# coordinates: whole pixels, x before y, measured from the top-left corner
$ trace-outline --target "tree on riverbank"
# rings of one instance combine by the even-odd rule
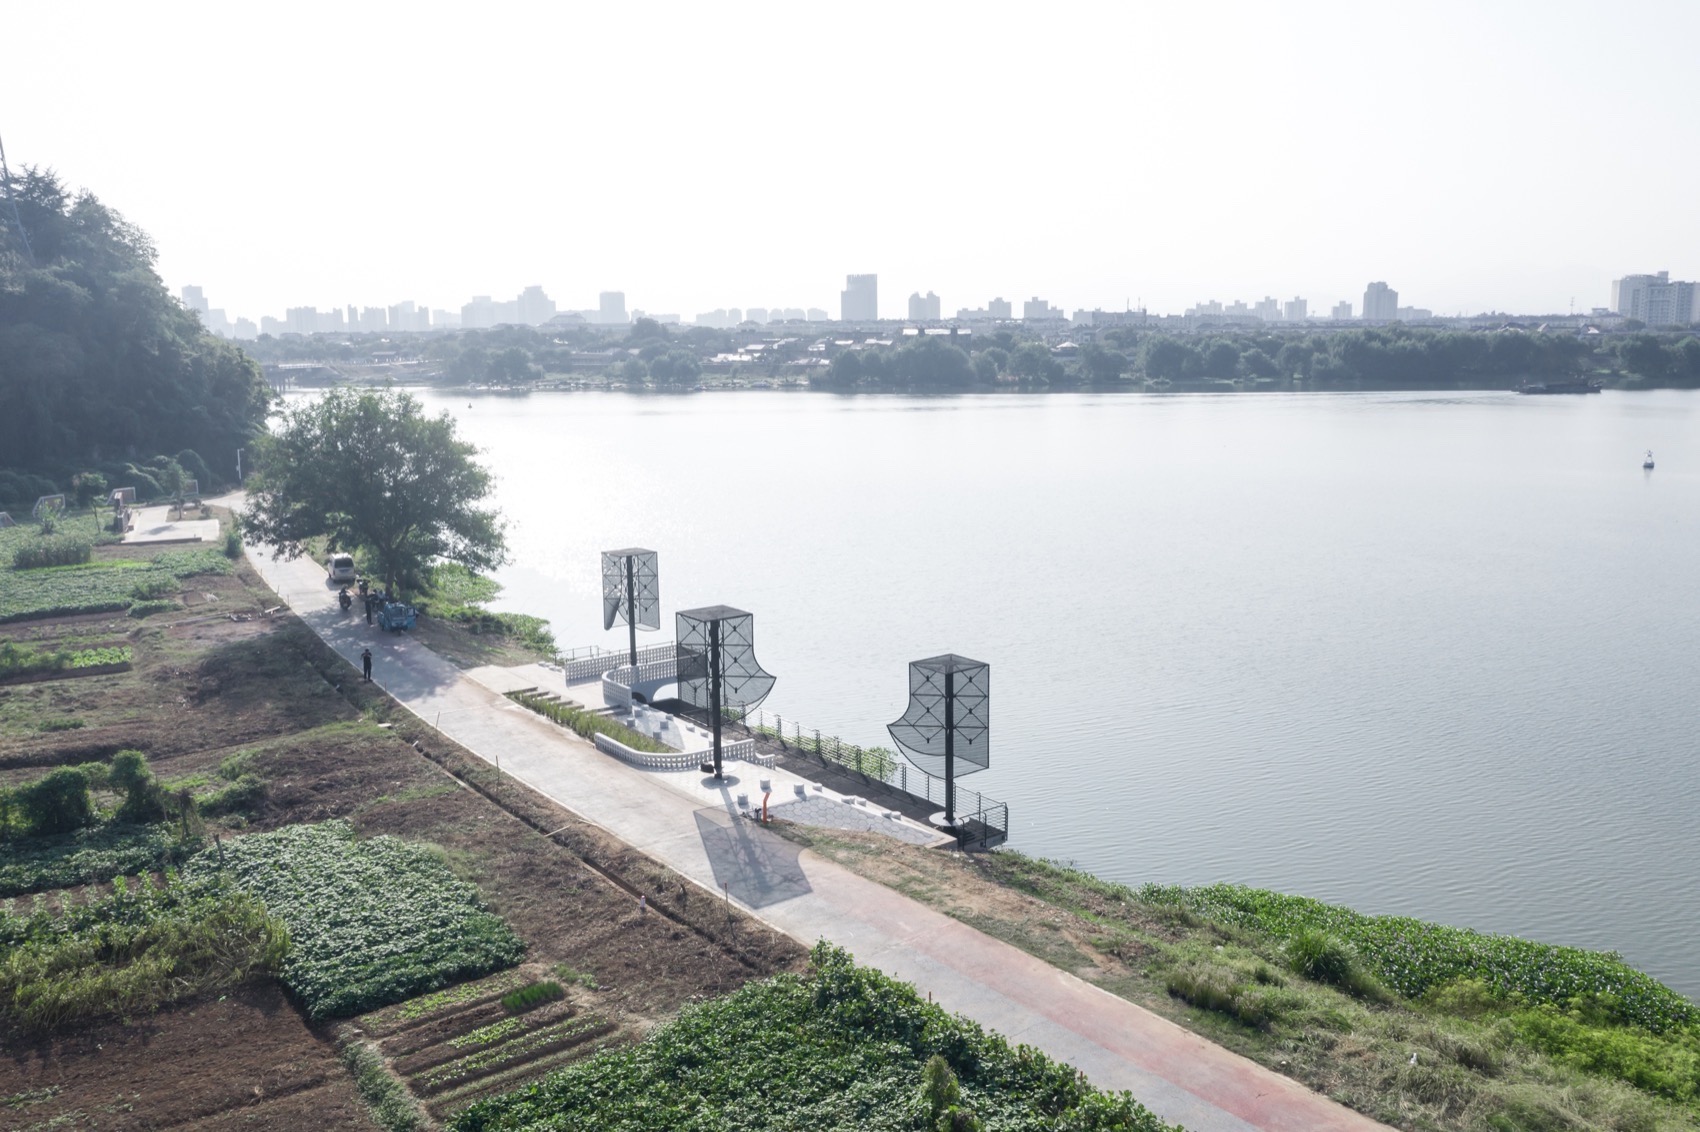
[[[242,520],[249,545],[272,544],[277,555],[299,557],[309,539],[324,536],[334,548],[361,551],[390,590],[419,589],[430,564],[448,560],[478,571],[502,565],[507,553],[499,511],[481,506],[494,488],[493,476],[476,461],[477,448],[457,438],[453,419],[446,413],[427,418],[418,400],[404,392],[337,388],[318,400],[287,410],[278,429],[255,444],[256,473],[249,482],[250,502]]]

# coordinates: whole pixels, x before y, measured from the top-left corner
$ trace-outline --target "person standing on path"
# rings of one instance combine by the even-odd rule
[[[361,655],[363,674],[363,679],[366,683],[371,681],[372,663],[372,653],[370,648],[365,648]]]

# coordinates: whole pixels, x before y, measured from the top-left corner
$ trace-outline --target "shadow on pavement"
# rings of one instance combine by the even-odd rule
[[[719,808],[709,807],[694,811],[693,815],[716,881],[748,907],[761,908],[807,894],[812,891],[799,863],[800,848],[766,831],[750,827],[748,822]]]

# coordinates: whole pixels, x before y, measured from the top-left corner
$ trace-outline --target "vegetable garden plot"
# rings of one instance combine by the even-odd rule
[[[179,579],[198,575],[231,573],[233,566],[218,550],[197,549],[163,552],[150,559],[118,559],[80,565],[5,572],[0,587],[0,622],[45,617],[126,610],[135,602],[177,592]]]
[[[1166,1124],[1127,1095],[1095,1090],[1076,1070],[1026,1046],[1013,1047],[1002,1038],[921,998],[913,987],[854,963],[846,953],[822,942],[812,952],[813,969],[805,976],[783,975],[748,985],[727,997],[692,1006],[636,1046],[604,1051],[524,1088],[471,1105],[451,1118],[451,1132],[539,1132],[543,1130],[596,1129],[600,1132],[669,1132],[682,1128],[785,1132],[852,1128],[875,1132],[945,1126],[918,1101],[919,1088],[928,1059],[940,1054],[960,1081],[961,1104],[988,1128],[1011,1132],[1172,1132]]]
[[[525,946],[503,920],[483,908],[476,888],[454,876],[430,848],[386,836],[357,841],[351,825],[341,820],[312,825],[298,825],[225,843],[222,869],[289,926],[293,945],[281,971],[284,985],[300,1000],[313,1020],[357,1014],[519,962]],[[207,850],[186,866],[188,873],[218,871],[219,854]]]

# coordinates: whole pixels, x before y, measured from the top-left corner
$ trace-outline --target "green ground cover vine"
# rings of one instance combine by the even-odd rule
[[[221,856],[205,850],[184,868],[191,876],[223,872],[288,925],[295,945],[281,970],[282,981],[315,1020],[356,1014],[518,963],[525,947],[505,922],[483,907],[475,887],[455,877],[431,848],[384,835],[359,841],[348,823],[340,820],[245,836],[225,843]]]

